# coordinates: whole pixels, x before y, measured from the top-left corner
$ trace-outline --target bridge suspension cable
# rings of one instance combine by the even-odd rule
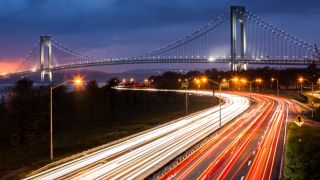
[[[304,48],[305,53],[307,53],[307,51],[312,52],[313,55],[316,51],[314,47],[310,44],[306,42],[301,40],[294,36],[288,33],[287,33],[279,28],[274,26],[268,22],[259,17],[253,13],[247,10],[246,13],[246,17],[250,20],[255,22],[261,27],[273,33],[287,41],[293,43],[302,48]],[[287,49],[286,47],[285,49]]]

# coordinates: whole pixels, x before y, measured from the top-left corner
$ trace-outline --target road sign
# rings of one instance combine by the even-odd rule
[[[300,126],[304,123],[304,119],[300,114],[294,119],[292,120],[299,126]]]
[[[313,106],[315,108],[319,108],[320,107],[320,103],[314,103]]]
[[[225,88],[229,87],[229,82],[223,82],[222,81],[221,86]]]
[[[181,88],[188,88],[188,82],[182,82],[181,84]]]

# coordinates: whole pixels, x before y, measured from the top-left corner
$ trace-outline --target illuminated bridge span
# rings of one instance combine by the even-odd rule
[[[113,57],[103,58],[88,56],[81,53],[75,50],[70,49],[49,36],[41,36],[39,41],[30,52],[26,59],[15,72],[8,73],[1,76],[5,77],[20,76],[25,76],[36,73],[40,73],[43,81],[47,75],[50,81],[52,80],[52,71],[82,67],[125,64],[160,63],[230,63],[231,70],[235,71],[246,69],[248,64],[264,64],[299,65],[320,64],[320,52],[318,48],[274,26],[246,9],[242,6],[231,6],[230,10],[221,15],[196,31],[173,43],[158,50],[141,55],[132,57]]]

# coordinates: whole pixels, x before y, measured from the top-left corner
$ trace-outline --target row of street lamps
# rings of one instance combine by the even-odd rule
[[[240,82],[246,84],[244,83],[249,83],[250,94],[252,91],[252,83],[256,83],[257,85],[257,93],[258,91],[258,84],[260,84],[264,81],[260,78],[257,78],[251,81],[246,80],[248,79],[235,77],[229,80],[225,79],[223,79],[221,83],[215,81],[207,78],[208,77],[204,77],[200,78],[196,78],[194,79],[194,83],[198,85],[199,88],[201,83],[211,82],[219,86],[220,98],[219,96],[220,101],[219,106],[219,114],[220,128],[221,126],[221,105],[222,101],[221,94],[222,85],[223,83],[227,83],[228,87],[228,92],[229,90],[229,83],[230,81],[236,83]],[[313,82],[302,77],[300,77],[299,76],[298,81],[300,84],[300,89],[301,87],[300,93],[302,94],[303,81],[307,81],[311,83],[312,103],[311,101],[312,105],[313,106],[314,90],[314,84]],[[279,80],[273,77],[271,78],[271,82],[276,82],[276,87],[277,91],[276,93],[278,97],[279,95]],[[187,115],[188,104],[187,85],[186,88],[186,113]],[[313,107],[311,108],[312,113],[312,117],[313,117],[314,111]],[[320,77],[317,81],[318,84],[320,84]],[[188,79],[185,79],[184,82],[188,82]],[[179,82],[183,82],[180,78],[179,81]]]
[[[216,82],[215,84],[219,84],[220,85],[223,83],[227,83],[228,87],[228,91],[229,89],[229,83],[230,81],[236,83],[240,82],[241,83],[249,83],[249,91],[252,92],[252,83],[260,84],[264,81],[260,78],[257,78],[251,81],[246,80],[248,79],[235,77],[229,80],[225,79],[222,79],[221,83]],[[305,82],[306,81],[311,83],[311,85],[312,97],[314,94],[313,92],[314,88],[314,82],[311,81],[305,78],[299,76],[298,81],[300,84],[300,91],[302,94],[303,90],[303,82]],[[279,80],[276,78],[272,77],[271,80],[271,82],[276,82],[276,87],[277,91],[276,93],[278,97],[279,95]],[[194,82],[200,86],[201,78],[196,78],[195,77]],[[317,84],[320,84],[320,77],[317,81]],[[209,79],[205,77],[204,77],[204,79]],[[258,85],[257,87],[257,93],[258,91]]]
[[[264,81],[260,78],[257,78],[251,81],[246,80],[248,79],[235,77],[229,80],[225,79],[223,79],[221,83],[218,82],[213,80],[206,77],[202,77],[200,78],[196,78],[194,79],[194,83],[198,85],[200,88],[200,84],[210,82],[214,84],[219,86],[219,91],[220,95],[219,99],[219,126],[221,129],[221,107],[222,101],[221,92],[223,83],[227,83],[228,85],[228,91],[229,89],[229,83],[230,81],[235,83],[239,82],[244,83],[249,83],[250,91],[251,93],[252,91],[252,83],[260,84]],[[50,89],[50,159],[53,160],[53,127],[52,123],[53,119],[53,90],[61,86],[70,82],[72,82],[75,87],[79,87],[80,86],[84,83],[84,79],[80,76],[77,76],[72,79],[65,81],[64,82],[54,86],[55,85],[51,84]],[[180,79],[177,81],[181,82],[183,88],[185,88],[186,92],[186,100],[185,104],[186,108],[186,114],[188,114],[188,93],[189,79],[186,79],[182,80]],[[313,82],[306,79],[302,77],[298,77],[298,82],[300,83],[301,91],[302,94],[302,86],[304,81],[307,81],[311,83],[312,89],[312,98],[313,96],[313,89],[314,85]],[[278,79],[274,78],[270,78],[272,82],[276,81],[277,85],[277,96],[279,96],[279,83]],[[146,79],[145,78],[144,83],[149,83],[149,84],[154,81],[152,80]],[[130,77],[129,82],[133,83],[135,79],[131,78]],[[124,79],[123,78],[122,83],[126,83],[127,81],[128,80]],[[320,78],[319,78],[317,83],[320,83]],[[313,115],[313,107],[312,109],[312,117]],[[258,85],[257,87],[257,93],[258,91]],[[313,97],[312,99],[312,104],[313,102]]]
[[[313,118],[314,114],[314,82],[306,79],[307,78],[303,78],[302,76],[298,78],[298,82],[300,83],[300,92],[302,95],[303,89],[303,82],[305,82],[306,81],[311,83],[311,97],[312,95],[311,102],[311,107],[312,105],[311,110],[312,114],[311,115]],[[320,78],[317,79],[317,84],[320,84]]]
[[[74,86],[78,88],[79,87],[83,85],[84,81],[83,77],[79,76],[76,76],[72,79],[70,79],[63,82],[57,85],[51,84],[50,87],[50,159],[53,160],[53,90],[59,87],[71,82]],[[144,83],[148,83],[150,88],[150,83],[154,80],[144,79]],[[133,83],[135,79],[131,78],[129,80],[130,83]],[[127,81],[128,80],[124,79],[123,78],[122,83],[126,83]]]
[[[244,78],[240,79],[237,77],[233,78],[229,80],[225,79],[223,79],[221,83],[218,82],[213,80],[206,77],[202,77],[200,78],[195,78],[193,82],[198,85],[199,88],[200,86],[200,84],[210,82],[218,86],[219,86],[219,128],[223,127],[222,126],[222,112],[221,114],[222,108],[221,109],[222,103],[222,84],[224,83],[228,83],[228,91],[229,89],[229,82],[232,81],[236,83],[239,82],[245,83],[249,83],[250,87],[250,93],[252,88],[251,87],[254,82],[258,84],[262,83],[262,79],[260,78],[256,78],[255,80],[249,81],[245,79]],[[178,79],[178,82],[180,82],[182,88],[185,88],[185,97],[186,115],[188,112],[188,93],[189,79],[187,78],[183,80],[182,79]],[[278,84],[279,86],[278,80],[274,78],[272,78],[271,81],[277,81],[277,95],[279,95],[279,89]]]

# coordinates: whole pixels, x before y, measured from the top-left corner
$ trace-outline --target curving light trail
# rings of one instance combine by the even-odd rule
[[[138,179],[143,178],[155,171],[186,150],[219,128],[219,108],[217,106],[179,119],[175,121],[146,132],[141,133],[133,137],[113,145],[55,167],[44,171],[26,179],[55,179],[59,178],[68,179]],[[249,108],[250,104],[249,99],[238,95],[225,94],[221,94],[224,101],[222,108],[222,125],[227,123]],[[201,91],[189,91],[189,93],[209,96],[213,93]],[[154,89],[144,89],[147,91],[161,91]],[[179,92],[186,92],[184,91],[176,91]]]
[[[288,113],[297,113],[299,109],[294,101],[269,95],[239,93],[239,95],[248,96],[254,99],[256,103],[248,111],[237,118],[223,129],[220,134],[210,140],[193,154],[170,170],[163,176],[159,179],[250,179],[272,179],[279,178],[281,173],[282,159],[286,126],[286,121],[288,117]]]

